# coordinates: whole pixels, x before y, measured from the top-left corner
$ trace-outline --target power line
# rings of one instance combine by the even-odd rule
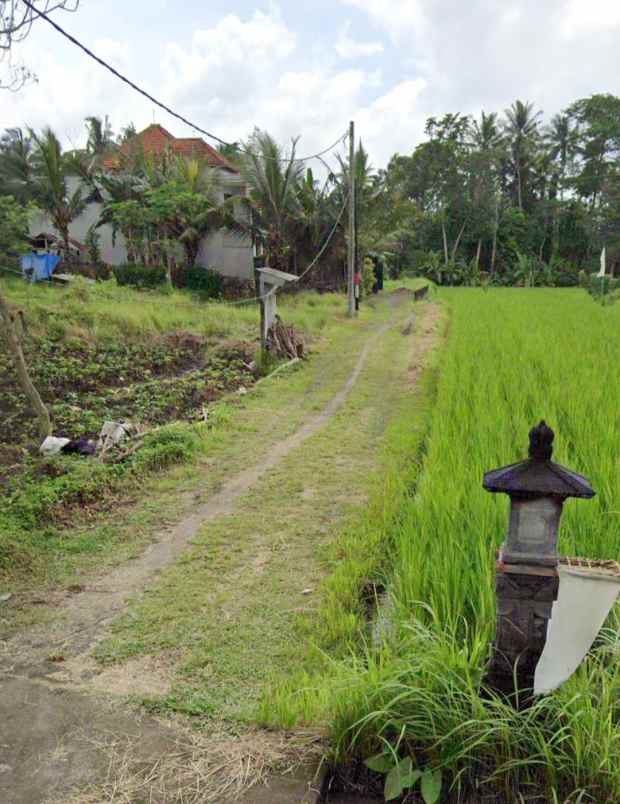
[[[38,9],[28,0],[21,0],[27,7],[50,25],[59,33],[80,49],[92,59],[151,102],[188,126],[226,147],[233,148],[242,153],[254,153],[239,146],[235,143],[231,143],[204,129],[177,112],[164,103],[153,96],[117,70],[82,43],[44,13]],[[331,151],[345,140],[347,135],[346,131],[332,145],[317,153],[302,157],[294,157],[294,161],[306,161],[317,158]],[[277,161],[288,162],[290,159],[277,159]]]

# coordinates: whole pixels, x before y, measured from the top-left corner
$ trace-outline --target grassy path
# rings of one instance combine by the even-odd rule
[[[144,703],[153,713],[174,712],[192,716],[208,739],[231,744],[250,729],[253,753],[261,741],[251,729],[259,697],[270,679],[302,664],[306,647],[298,641],[297,618],[317,604],[319,584],[327,569],[326,548],[366,501],[374,472],[379,468],[381,439],[394,408],[410,393],[410,367],[423,340],[428,348],[435,318],[433,305],[418,305],[419,316],[413,335],[400,332],[413,310],[409,295],[366,311],[359,321],[335,326],[304,370],[262,384],[211,434],[202,463],[153,482],[148,503],[118,513],[113,522],[122,557],[137,556],[105,574],[87,577],[82,594],[60,598],[54,620],[4,642],[0,665],[7,681],[0,690],[0,706],[9,712],[20,704],[26,683],[50,685],[65,692],[73,708],[94,706],[87,692],[103,694],[106,704],[124,702],[118,728],[123,732],[128,702]],[[50,705],[49,729],[43,731],[39,757],[60,792],[77,779],[45,744],[46,737],[73,759],[84,747],[64,730],[62,698]],[[31,737],[26,723],[12,739],[13,753],[5,762],[12,774],[0,776],[0,794],[4,783],[19,791],[19,777],[30,799],[13,792],[13,802],[45,800],[32,797],[32,779],[23,759]],[[134,757],[122,756],[124,776],[132,761],[144,761],[144,750],[137,750]],[[85,752],[95,778],[93,752]],[[161,729],[148,721],[146,732]],[[112,564],[112,550],[102,558]]]

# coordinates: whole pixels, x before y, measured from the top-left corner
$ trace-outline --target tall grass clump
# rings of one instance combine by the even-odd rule
[[[36,334],[54,331],[85,337],[91,340],[103,340],[124,337],[139,339],[178,330],[187,330],[201,334],[210,339],[229,338],[257,340],[259,327],[259,310],[255,300],[239,303],[199,298],[184,290],[138,290],[129,286],[120,286],[113,280],[91,284],[80,278],[75,279],[69,287],[46,283],[27,284],[21,278],[3,278],[3,288],[11,302],[25,310],[28,321]],[[282,318],[311,336],[320,332],[337,317],[344,318],[345,303],[341,294],[319,294],[313,291],[304,291],[297,294],[282,294],[278,298],[278,311]]]

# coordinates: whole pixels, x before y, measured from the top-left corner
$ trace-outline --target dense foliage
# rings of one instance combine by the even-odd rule
[[[19,204],[12,196],[0,196],[0,256],[4,259],[24,250],[28,229],[28,209]]]
[[[146,266],[134,263],[115,266],[112,269],[118,285],[123,286],[129,285],[136,288],[153,289],[165,284],[166,280],[166,273],[164,268],[160,266]]]
[[[545,124],[532,104],[517,100],[502,114],[482,112],[479,118],[453,113],[427,119],[424,140],[408,155],[395,154],[385,170],[374,170],[361,142],[356,148],[354,165],[360,266],[368,254],[390,266],[393,276],[404,270],[430,277],[439,284],[577,285],[579,271],[593,272],[604,245],[611,273],[620,261],[620,97],[600,94],[577,100]],[[0,140],[0,187],[23,203],[34,199],[49,215],[65,244],[71,222],[91,200],[104,202],[101,220],[125,238],[128,263],[165,266],[169,279],[177,265],[196,265],[202,239],[221,227],[252,239],[273,267],[303,275],[325,243],[320,264],[305,281],[337,287],[344,280],[348,191],[351,167],[341,155],[321,181],[296,156],[296,140],[287,151],[266,132],[257,129],[239,149],[228,149],[227,157],[237,165],[248,192],[240,196],[225,194],[214,169],[199,161],[171,155],[153,161],[137,147],[118,153],[119,170],[105,171],[103,158],[122,143],[136,141],[132,125],[115,138],[107,119],[87,118],[87,147],[65,154],[50,129],[40,133],[8,129]],[[82,178],[77,188],[67,182],[70,174]]]
[[[597,95],[576,101],[545,125],[532,104],[517,100],[503,115],[482,112],[478,119],[456,114],[427,119],[426,140],[409,155],[394,155],[382,177],[382,186],[398,224],[385,239],[384,247],[396,256],[395,267],[416,267],[441,284],[477,284],[488,279],[501,284],[540,285],[576,285],[579,269],[591,270],[605,244],[610,266],[620,263],[620,99],[610,95]]]

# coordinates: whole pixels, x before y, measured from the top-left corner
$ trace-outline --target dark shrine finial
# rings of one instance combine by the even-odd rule
[[[539,424],[530,431],[529,436],[529,457],[534,460],[539,461],[550,461],[553,451],[553,443],[555,435],[554,431],[548,426],[543,419]]]

